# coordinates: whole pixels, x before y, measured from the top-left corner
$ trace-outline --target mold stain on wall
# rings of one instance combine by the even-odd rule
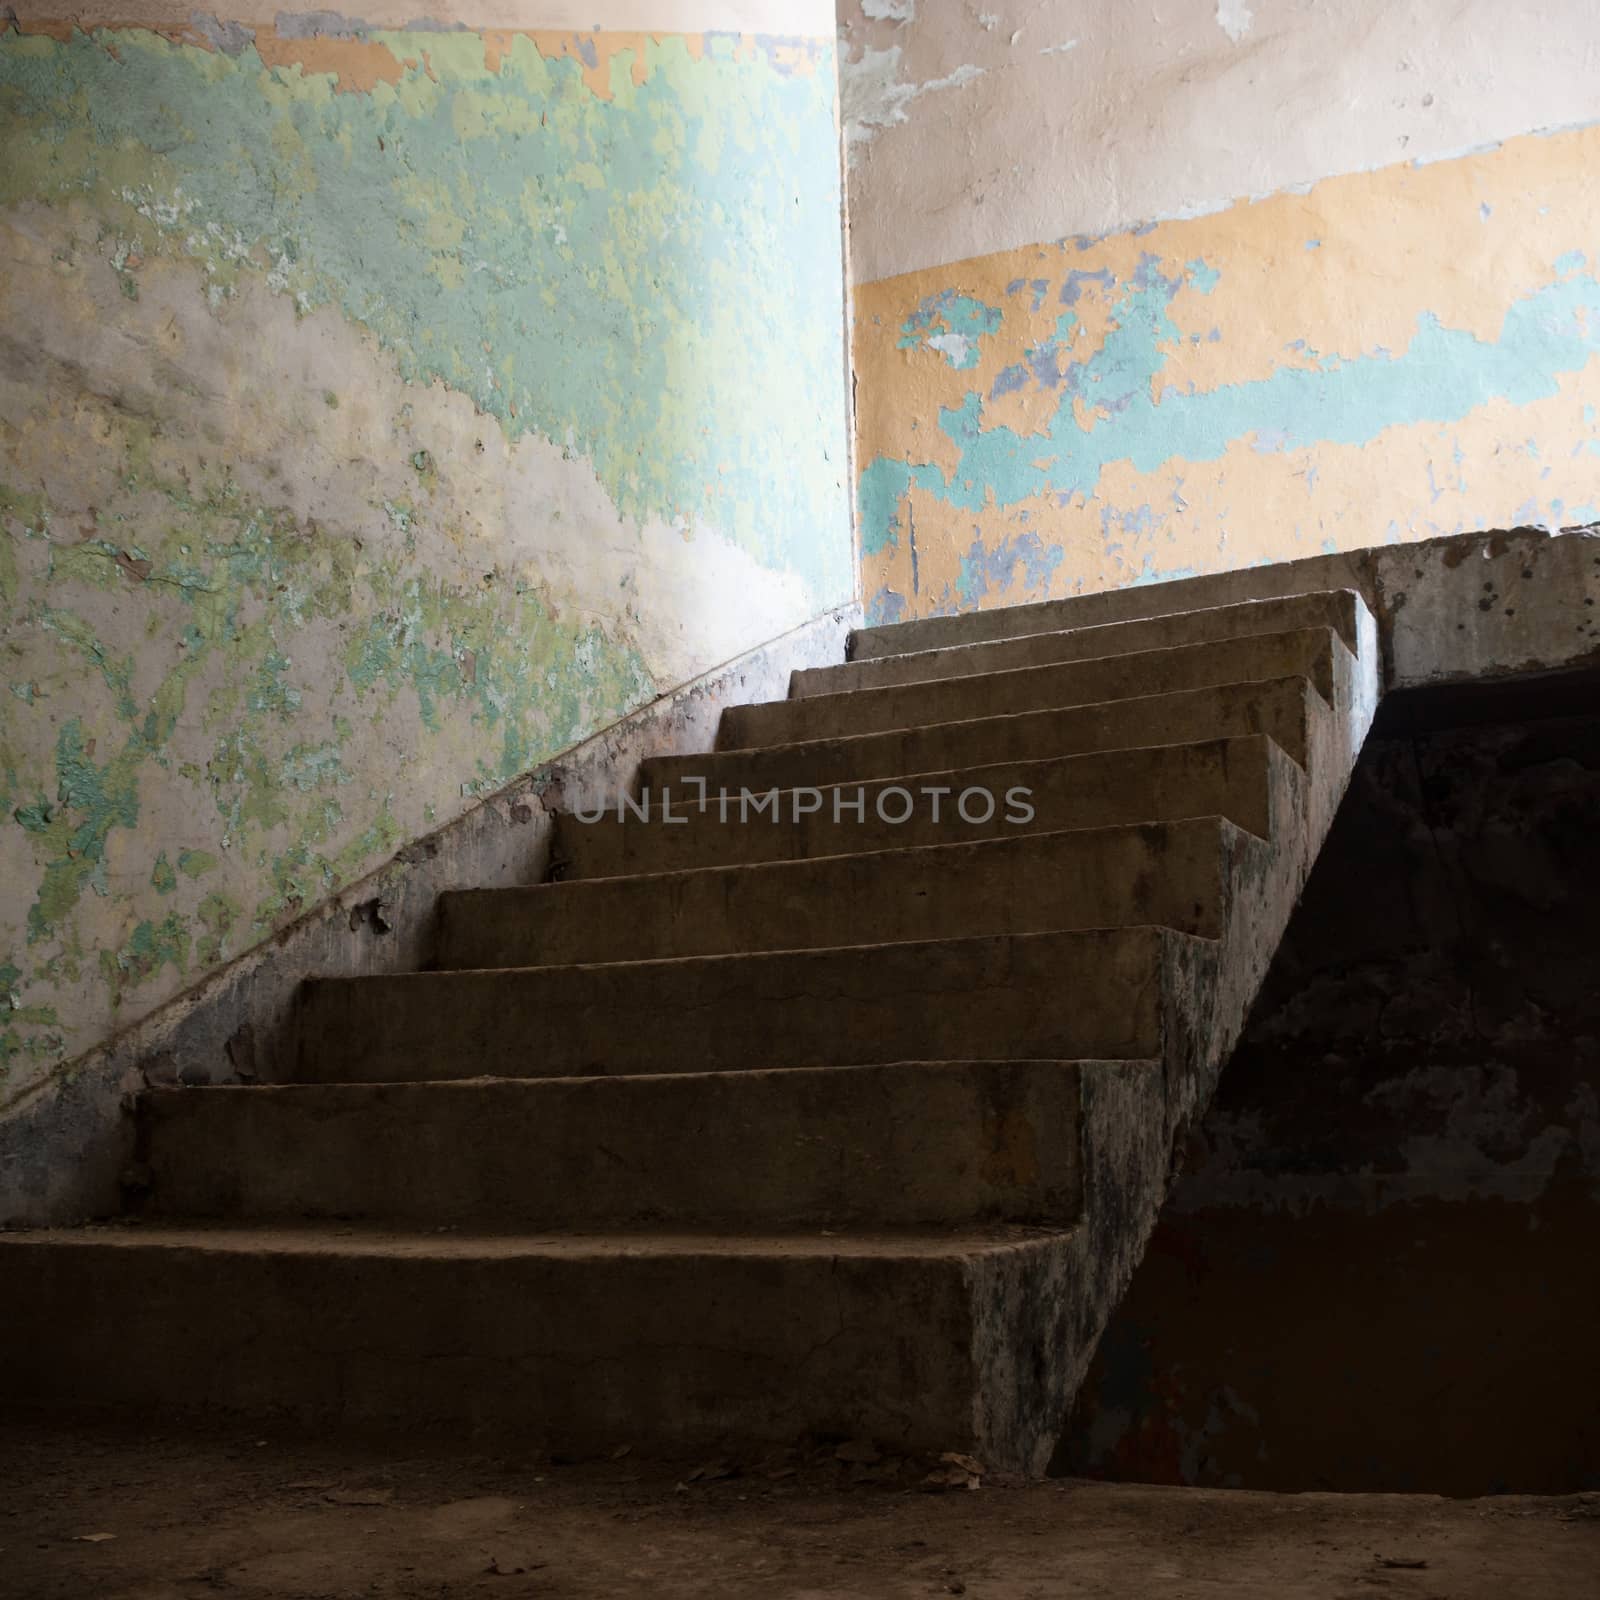
[[[859,392],[858,499],[869,620],[881,621],[1020,602],[1505,524],[1577,525],[1600,516],[1600,265],[1586,227],[1599,202],[1600,128],[1519,139],[1478,156],[1339,178],[1212,216],[1016,250],[873,282],[855,290],[855,367]]]
[[[731,37],[380,31],[281,16],[273,29],[199,23],[84,33],[68,26],[0,33],[0,605],[0,1103],[253,944],[489,791],[675,685],[849,598],[853,588],[844,465],[837,158],[830,42]]]

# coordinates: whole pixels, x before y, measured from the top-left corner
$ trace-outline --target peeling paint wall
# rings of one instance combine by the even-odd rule
[[[0,36],[0,681],[0,1106],[16,1104],[62,1063],[165,1001],[508,780],[697,674],[851,598],[855,586],[846,463],[834,43],[812,3],[617,4],[615,29],[541,33],[519,7],[429,7],[430,23],[388,8],[368,22],[243,6],[225,21],[129,5],[59,20],[29,10]]]
[[[860,531],[868,618],[881,621],[1035,600],[1495,526],[1580,524],[1600,516],[1600,271],[1592,230],[1600,205],[1600,128],[1524,138],[1458,161],[1347,176],[1205,217],[1017,250],[858,286],[855,296]]]
[[[1531,682],[1517,697],[1462,691],[1450,719],[1396,717],[1408,695],[1388,701],[1250,1022],[1124,1300],[1106,1332],[1059,1461],[1063,1471],[1128,1480],[1290,1490],[1565,1493],[1600,1486],[1600,1379],[1592,1356],[1600,1293],[1593,1246],[1600,1220],[1600,1018],[1591,887],[1600,879],[1600,726],[1593,675]]]
[[[1182,1],[1150,11],[1071,0],[976,0],[886,8],[847,0],[841,10],[857,392],[858,505],[868,619],[877,622],[1020,602],[1479,528],[1583,523],[1600,508],[1600,368],[1594,363],[1600,279],[1594,248],[1600,12],[1558,0],[1511,8],[1478,0]]]

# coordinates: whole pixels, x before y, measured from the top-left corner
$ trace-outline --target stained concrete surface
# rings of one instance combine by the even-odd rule
[[[418,1600],[481,1595],[587,1600],[639,1594],[666,1600],[905,1600],[966,1594],[974,1600],[1145,1600],[1151,1596],[1253,1600],[1443,1600],[1567,1600],[1600,1584],[1600,1495],[1450,1501],[1428,1496],[1282,1495],[1059,1482],[1018,1487],[936,1466],[961,1486],[930,1492],[927,1461],[840,1463],[833,1446],[765,1460],[638,1461],[619,1439],[616,1460],[565,1466],[531,1454],[436,1454],[414,1439],[403,1446],[311,1443],[281,1430],[192,1434],[0,1423],[0,1568],[9,1600]]]
[[[1592,1353],[1600,1296],[1593,1244],[1600,1221],[1600,979],[1594,898],[1600,867],[1600,683],[1585,674],[1389,697],[1254,1012],[1121,1309],[1110,1322],[1064,1455],[1070,1469],[1126,1479],[1285,1489],[1565,1492],[1600,1487],[1600,1383]]]
[[[489,1217],[472,1196],[432,1195],[427,1162],[451,1164],[445,1123],[425,1116],[429,1153],[401,1178],[466,1233],[391,1217],[378,1192],[333,1195],[298,1180],[277,1207],[311,1207],[315,1222],[265,1226],[235,1169],[205,1208],[224,1225],[169,1224],[14,1233],[0,1239],[0,1265],[18,1312],[0,1324],[0,1356],[14,1395],[37,1405],[102,1405],[124,1415],[236,1414],[339,1426],[522,1428],[569,1447],[604,1448],[622,1430],[657,1448],[861,1432],[906,1449],[968,1450],[1016,1472],[1041,1473],[1106,1318],[1131,1273],[1167,1185],[1171,1149],[1204,1110],[1320,843],[1374,711],[1379,669],[1371,616],[1357,607],[1359,657],[1320,627],[1325,693],[1299,673],[1285,680],[1305,712],[1302,781],[1272,785],[1267,839],[1215,817],[446,896],[437,964],[478,970],[410,974],[398,989],[449,1029],[449,1050],[431,1049],[413,1027],[371,1078],[374,1027],[319,1028],[316,1003],[301,1004],[307,1067],[372,1104],[371,1081],[453,1077],[440,1100],[504,1124],[513,1104],[574,1103],[551,1052],[580,1052],[586,1072],[626,1073],[629,1055],[597,1037],[596,979],[637,1008],[674,968],[681,1000],[717,965],[740,974],[729,1007],[679,1009],[698,1034],[670,1065],[724,1105],[742,1077],[748,1151],[764,1154],[782,1231],[761,1230],[736,1199],[682,1187],[715,1150],[686,1136],[695,1114],[677,1086],[631,1156],[622,1132],[642,1086],[601,1081],[582,1121],[556,1117],[551,1132],[581,1170],[596,1158],[629,1168],[635,1205],[658,1167],[677,1191],[660,1231],[614,1230],[564,1194],[553,1213],[525,1187],[515,1234],[496,1234],[515,1186],[492,1184]],[[914,1096],[939,1171],[976,1161],[992,1188],[1014,1164],[1011,1198],[994,1226],[968,1214],[905,1218],[914,1185],[899,1184],[892,1208],[915,1226],[901,1231],[841,1169],[841,1137],[782,1098],[751,1099],[773,1057],[746,1047],[762,968],[788,974],[778,1011],[808,1015],[814,1043],[852,1062],[950,1059],[951,1025],[975,1026],[986,932],[1008,943],[1005,988],[1027,1027],[1140,1027],[1149,1049],[1051,1052],[1050,1058],[1108,1055],[1028,1116],[1009,1090],[965,1157],[940,1127],[963,1110]],[[882,1026],[937,1034],[935,1050],[874,1051],[800,977],[802,945],[872,986]],[[1051,963],[1042,1009],[1022,999],[1014,957],[1031,932],[1091,962]],[[1093,707],[1115,749],[1147,742],[1146,699]],[[514,1004],[554,980],[569,1009],[506,1035]],[[514,1051],[512,1076],[555,1085],[490,1084],[485,1019]],[[271,1105],[314,1124],[330,1095],[269,1090]],[[1076,1199],[1058,1192],[1076,1098],[1082,1162]],[[1097,981],[1142,947],[1131,1007]],[[247,1125],[259,1084],[206,1102]],[[397,1020],[386,978],[342,979]],[[999,1026],[1004,1079],[1020,1083],[1019,1032]],[[157,1139],[137,1184],[161,1186],[165,1169]],[[723,751],[736,779],[769,751]],[[862,1207],[859,1221],[836,1231],[837,1195]],[[780,1172],[798,1133],[808,1142],[787,1187]],[[912,950],[916,969],[906,990],[885,981]],[[1018,723],[997,689],[988,720]],[[1253,711],[1260,684],[1242,682],[1238,704]],[[172,1330],[183,1329],[186,1360],[172,1364]],[[791,1066],[798,1029],[782,1026]],[[292,1162],[310,1147],[291,1133]]]

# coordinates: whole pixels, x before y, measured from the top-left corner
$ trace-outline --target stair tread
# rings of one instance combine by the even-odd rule
[[[499,966],[535,953],[567,960],[829,946],[850,926],[867,939],[894,940],[970,931],[996,933],[1151,922],[1209,935],[1219,934],[1226,911],[1228,866],[1241,850],[1268,847],[1218,814],[1176,822],[1125,824],[830,855],[790,861],[743,863],[525,886],[456,891],[440,897],[439,966]]]
[[[976,651],[1059,635],[1079,637],[1102,636],[1108,643],[1118,637],[1129,638],[1158,625],[1180,619],[1222,622],[1233,618],[1245,625],[1237,631],[1218,632],[1216,638],[1252,637],[1251,620],[1322,602],[1326,603],[1348,596],[1361,599],[1357,590],[1339,588],[1300,591],[1293,594],[1098,622],[1038,627],[1027,631],[978,636],[963,642],[952,641],[880,654],[853,656],[843,665],[848,666],[907,661],[938,655],[959,656],[961,652]],[[1078,596],[1005,608],[1009,621],[1025,620],[1031,612],[1043,620],[1054,614],[1049,608],[1063,608],[1093,597]],[[898,624],[855,630],[851,643],[891,639]],[[829,666],[804,669],[805,676],[814,680],[837,669]],[[1344,641],[1353,650],[1357,640],[1345,636]],[[911,624],[930,619],[911,619]],[[964,613],[967,617],[986,613]]]
[[[833,867],[843,861],[926,856],[926,852],[963,850],[997,855],[1004,847],[1045,846],[1065,840],[1091,847],[1096,838],[1195,833],[1239,827],[1228,818],[1212,810],[1187,817],[1100,824],[1086,827],[1023,832],[995,837],[912,844],[860,851],[840,850],[823,855],[781,860],[722,863],[543,883],[443,891],[441,900],[512,897],[561,893],[571,896],[602,885],[610,887],[623,882],[644,886],[723,874],[803,875],[807,870]]]
[[[605,1261],[660,1257],[752,1259],[832,1259],[836,1258],[917,1259],[957,1258],[1059,1240],[1072,1230],[1013,1224],[949,1227],[841,1228],[837,1233],[798,1229],[737,1233],[722,1229],[619,1229],[592,1233],[399,1228],[368,1223],[252,1223],[185,1221],[50,1229],[26,1229],[0,1233],[0,1251],[9,1246],[35,1248],[194,1251],[224,1255],[490,1261],[535,1258],[563,1261]]]
[[[741,812],[737,803],[674,798],[668,822],[659,796],[619,815],[619,807],[557,815],[549,881],[582,881],[718,866],[815,859],[836,855],[1086,828],[1175,821],[1220,814],[1263,840],[1272,836],[1275,818],[1292,816],[1296,808],[1290,795],[1304,780],[1284,747],[1268,734],[1248,734],[1173,745],[982,763],[856,783],[815,785],[823,800],[817,810],[800,810],[796,791],[780,791],[778,822]],[[958,812],[957,798],[971,789],[985,790],[1003,801],[991,818],[969,822]],[[877,808],[889,791],[909,787],[918,800],[907,822],[890,824],[880,819]],[[1034,815],[1026,822],[1009,821],[1013,790],[1023,788]],[[942,793],[939,817],[933,817],[928,790]],[[854,816],[858,790],[862,816]]]
[[[997,1054],[1034,1059],[1150,1059],[1179,1020],[1161,974],[1209,970],[1218,949],[1215,941],[1144,923],[1136,927],[851,943],[815,949],[361,975],[309,980],[302,993],[295,1077],[301,1081],[410,1081],[496,1074],[516,1077],[746,1070],[751,1066],[822,1066],[923,1057],[969,1058]],[[959,1007],[941,1004],[953,992],[963,997]]]
[[[845,955],[863,958],[874,952],[905,951],[934,946],[946,949],[1027,940],[1082,940],[1087,944],[1126,936],[1211,942],[1198,935],[1186,934],[1158,922],[1101,927],[919,939],[883,940],[789,949],[722,952],[699,955],[629,958],[617,960],[524,963],[509,967],[438,969],[410,972],[355,974],[330,977],[308,977],[304,983],[315,986],[361,986],[419,982],[446,982],[498,973],[550,975],[695,967],[709,967],[714,963],[775,962],[820,959]]]
[[[143,1093],[154,1104],[198,1096],[269,1096],[361,1099],[377,1091],[460,1093],[491,1086],[509,1093],[535,1092],[549,1086],[606,1085],[608,1090],[654,1092],[654,1087],[681,1082],[716,1082],[731,1088],[766,1074],[816,1078],[935,1068],[999,1066],[1012,1067],[1036,1064],[1087,1066],[1107,1064],[1107,1058],[957,1057],[799,1066],[753,1066],[735,1074],[702,1070],[669,1071],[645,1075],[581,1074],[541,1077],[513,1077],[499,1073],[459,1078],[154,1086]],[[1110,1063],[1125,1068],[1132,1063],[1120,1058]]]
[[[1062,756],[1181,745],[1194,740],[1142,737],[1141,719],[1146,715],[1202,707],[1206,702],[1241,693],[1263,695],[1290,690],[1321,708],[1327,704],[1304,674],[1284,674],[1275,677],[1074,706],[997,713],[990,716],[920,724],[910,728],[868,731],[685,756],[653,756],[641,763],[641,788],[652,793],[687,779],[674,774],[705,775],[785,762],[813,763],[826,751],[851,759],[872,750],[897,750],[908,741],[960,737],[974,733],[1023,731],[1029,723],[1042,728],[1053,718],[1092,728],[1099,719],[1114,718],[1129,728],[1128,743],[1103,742],[1086,749],[1067,748],[1047,753]],[[818,772],[813,776],[817,787],[868,781],[926,768],[895,768],[890,771],[852,769],[835,775]],[[1261,732],[1255,727],[1225,732],[1207,732],[1207,739]],[[767,786],[781,791],[798,786],[792,781],[774,780]],[[960,765],[987,764],[1004,757],[976,762],[963,760]],[[1292,749],[1286,752],[1303,767],[1301,757]]]
[[[955,777],[968,778],[1017,766],[1054,767],[1063,763],[1084,763],[1084,769],[1161,754],[1215,750],[1225,753],[1252,750],[1268,744],[1282,752],[1283,746],[1269,733],[1244,733],[1209,736],[1167,743],[1065,752],[1055,755],[986,761],[969,765],[900,773],[892,777],[864,779],[831,779],[814,786],[824,791],[855,786],[858,781],[867,789]],[[694,818],[714,811],[714,802],[708,800],[703,810],[697,800],[677,796],[671,801],[673,815]],[[656,796],[648,794],[630,799],[630,807],[649,807],[648,815],[642,818],[630,808],[627,821],[657,824],[660,820]],[[721,756],[740,756],[750,751],[707,752]],[[617,816],[617,811],[608,806],[603,821]],[[1001,713],[1003,716],[1034,715],[1038,712]],[[572,816],[572,811],[562,810],[557,815]],[[796,785],[778,792],[787,794]]]
[[[1334,653],[1343,646],[1339,633],[1325,622],[1257,634],[1189,642],[1112,655],[994,666],[970,673],[940,674],[908,682],[866,683],[831,691],[730,707],[723,712],[717,749],[758,748],[767,729],[825,724],[831,720],[894,727],[941,720],[926,709],[973,699],[1020,709],[1057,709],[1076,704],[1116,704],[1178,689],[1258,681],[1258,675],[1304,673],[1326,702],[1331,698]]]
[[[1085,675],[1113,664],[1131,674],[1158,658],[1194,659],[1207,653],[1222,653],[1233,647],[1265,648],[1272,642],[1323,634],[1338,638],[1337,630],[1326,624],[1305,624],[1297,627],[1154,647],[1150,649],[996,667],[969,674],[944,674],[900,683],[870,684],[798,698],[807,702],[825,702],[857,697],[874,697],[925,689],[948,683],[974,684],[1006,679],[1025,681],[1033,675],[1080,673]],[[1051,630],[1049,634],[1024,636],[1016,640],[985,642],[1015,644],[1059,634],[1076,636],[1088,630]],[[792,699],[750,702],[750,706],[790,706]],[[914,656],[938,654],[942,651],[910,652]],[[958,648],[977,649],[977,645]]]
[[[764,750],[782,750],[805,744],[831,744],[837,739],[871,739],[880,734],[946,728],[972,722],[992,722],[999,717],[1037,717],[1051,712],[1125,710],[1179,694],[1203,694],[1264,683],[1284,683],[1298,677],[1326,705],[1329,698],[1307,672],[1276,672],[1268,677],[1229,678],[1225,683],[1199,683],[1182,688],[1089,701],[1068,701],[1060,706],[1025,706],[1018,710],[998,710],[982,717],[929,718],[928,722],[913,722],[891,728],[865,728],[857,733],[826,733],[810,739],[790,739],[746,746],[718,746],[711,755],[753,755]],[[972,678],[936,678],[927,683],[892,683],[884,688],[845,690],[837,694],[814,694],[798,701],[762,701],[759,706],[787,710],[790,706],[825,707],[832,701],[887,698],[953,683],[980,683],[992,680],[1027,680],[1074,667],[1090,666],[1090,662],[1066,661],[1051,666],[1022,667],[1004,672],[983,672]]]
[[[1081,1212],[1081,1131],[1085,1079],[1151,1074],[1152,1064],[1050,1060],[904,1062],[854,1066],[675,1072],[628,1079],[605,1075],[170,1089],[144,1099],[139,1135],[148,1182],[142,1221],[362,1219],[400,1226],[450,1225],[470,1233],[589,1234],[645,1228],[688,1232],[937,1227],[1008,1221],[1067,1225]],[[1027,1128],[1023,1152],[993,1148],[995,1127]]]
[[[1259,602],[1333,591],[1293,590],[1286,594],[1256,593],[1244,598],[1215,599],[1210,596],[1238,582],[1240,573],[1220,573],[1009,606],[931,617],[915,618],[853,630],[846,646],[850,661],[876,659],[881,655],[913,653],[963,643],[980,643],[1090,626],[1140,623],[1204,612],[1230,612]],[[1161,599],[1181,599],[1192,603],[1160,606]]]

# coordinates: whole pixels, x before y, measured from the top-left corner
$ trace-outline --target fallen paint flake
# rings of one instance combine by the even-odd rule
[[[960,368],[972,365],[976,349],[971,341],[962,333],[952,332],[931,336],[926,341],[929,347],[937,350],[946,357],[952,366]]]
[[[1218,0],[1216,15],[1217,23],[1234,43],[1240,42],[1248,33],[1253,21],[1253,12],[1245,0]]]
[[[902,81],[900,73],[902,51],[898,45],[885,50],[865,50],[859,58],[840,61],[840,88],[847,147],[852,164],[882,129],[908,121],[908,105],[925,94],[964,85],[983,75],[985,69],[965,63],[946,76],[919,84]]]

